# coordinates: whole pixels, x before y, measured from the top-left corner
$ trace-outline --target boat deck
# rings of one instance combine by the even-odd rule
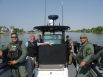
[[[73,64],[72,65],[68,65],[68,70],[69,68],[68,74],[69,72],[69,77],[75,77],[76,73],[76,69]]]
[[[0,77],[11,77],[11,74],[9,69],[7,68],[5,69],[0,69]],[[69,77],[75,77],[76,73],[76,71],[74,65],[70,65],[68,66],[69,72],[68,70]]]

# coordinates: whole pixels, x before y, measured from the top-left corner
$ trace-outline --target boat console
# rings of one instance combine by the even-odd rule
[[[36,26],[33,28],[41,32],[42,33],[41,36],[42,42],[52,44],[50,45],[43,45],[39,46],[38,61],[38,67],[36,71],[39,74],[36,74],[36,77],[68,77],[68,67],[66,65],[66,47],[64,43],[65,41],[65,31],[70,29],[70,27],[68,26],[64,26],[59,24],[57,25],[54,24],[54,22],[57,18],[58,20],[58,15],[49,15],[48,18],[53,21],[53,25],[47,24],[49,25]]]

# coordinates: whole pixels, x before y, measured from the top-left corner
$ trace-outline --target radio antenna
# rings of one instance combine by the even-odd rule
[[[62,27],[63,25],[63,1],[61,2],[62,14]]]
[[[46,0],[45,1],[45,10],[44,21],[44,25],[46,25],[46,8],[47,10],[46,5]]]

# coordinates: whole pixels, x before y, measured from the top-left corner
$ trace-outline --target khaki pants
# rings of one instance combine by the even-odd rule
[[[69,55],[69,59],[68,64],[72,64],[72,60],[73,54],[72,51]]]

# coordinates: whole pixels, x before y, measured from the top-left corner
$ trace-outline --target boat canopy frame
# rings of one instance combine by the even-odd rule
[[[41,26],[35,26],[34,29],[36,29],[42,32],[42,40],[43,38],[43,37],[45,33],[45,32],[49,32],[55,34],[57,32],[62,32],[62,44],[65,40],[65,32],[66,30],[70,30],[70,27],[68,26],[64,26],[56,25],[54,26],[45,25]]]
[[[48,26],[43,25],[45,26],[37,26],[33,28],[39,30],[42,32],[60,32],[70,29],[70,27],[68,26],[57,26],[59,25],[51,26],[46,25]]]

